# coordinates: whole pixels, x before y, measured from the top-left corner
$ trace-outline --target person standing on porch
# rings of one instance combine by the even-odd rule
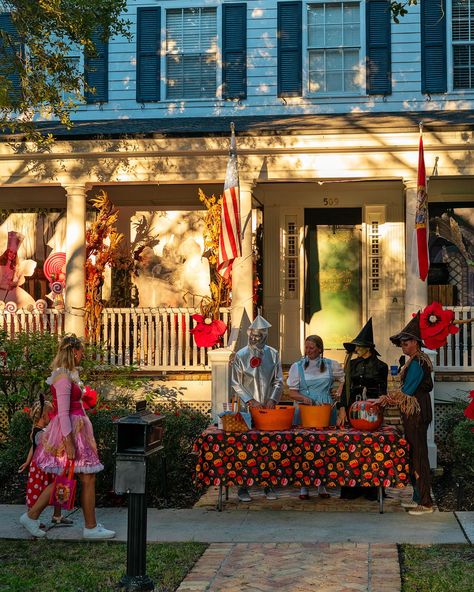
[[[289,388],[289,397],[301,405],[329,404],[334,405],[332,390],[336,382],[339,383],[335,398],[339,400],[345,380],[343,367],[335,360],[324,357],[324,346],[322,338],[317,335],[311,335],[305,338],[304,357],[290,366],[287,383]],[[318,493],[321,498],[329,498],[330,496],[323,484],[318,486]],[[309,499],[309,492],[307,486],[302,486],[300,492],[300,499],[305,500]],[[336,416],[331,414],[330,422],[333,426],[336,421]],[[299,409],[295,413],[295,423],[299,423]]]
[[[232,365],[231,384],[234,393],[246,406],[259,408],[264,407],[273,409],[280,400],[283,389],[283,379],[282,368],[279,354],[277,350],[267,345],[268,331],[271,324],[258,314],[248,329],[248,345],[236,352]],[[239,501],[250,502],[251,498],[247,487],[240,487],[238,491]],[[267,499],[272,500],[278,498],[272,486],[266,486],[264,490]]]
[[[420,312],[397,334],[390,337],[391,342],[401,348],[404,355],[409,358],[400,371],[401,387],[399,391],[391,391],[388,395],[380,397],[378,401],[383,405],[392,404],[400,408],[406,438],[410,446],[410,475],[414,488],[413,502],[409,502],[401,505],[409,509],[409,515],[420,515],[433,512],[433,502],[431,496],[431,477],[428,450],[427,433],[428,427],[432,420],[432,412],[430,395],[433,385],[431,376],[432,368],[431,359],[420,349],[423,345],[420,330]]]
[[[372,318],[370,318],[357,336],[351,341],[343,344],[347,352],[345,367],[346,378],[345,389],[337,406],[338,410],[337,427],[343,427],[348,417],[350,407],[358,399],[376,399],[387,393],[388,365],[384,362],[378,359],[379,354],[375,347],[373,333]],[[356,487],[342,486],[340,497],[344,499],[355,499],[362,495],[372,501],[377,500],[377,487]],[[358,357],[350,359],[353,353]]]

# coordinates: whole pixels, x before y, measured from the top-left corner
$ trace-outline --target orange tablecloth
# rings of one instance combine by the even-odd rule
[[[265,432],[252,430],[244,433],[228,433],[213,427],[205,430],[194,444],[194,450],[197,455],[196,478],[198,485],[233,485],[316,486],[324,484],[330,487],[339,486],[367,486],[404,487],[408,480],[408,442],[392,427],[385,427],[371,433],[348,429],[331,429],[319,430],[298,428],[280,432]]]

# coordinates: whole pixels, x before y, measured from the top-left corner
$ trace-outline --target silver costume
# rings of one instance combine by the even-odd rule
[[[266,344],[268,329],[271,325],[264,319],[259,314],[248,329],[249,344],[237,352],[233,361],[231,383],[233,391],[245,404],[252,399],[264,404],[271,399],[277,404],[280,400],[283,389],[283,377],[281,363],[278,351]]]

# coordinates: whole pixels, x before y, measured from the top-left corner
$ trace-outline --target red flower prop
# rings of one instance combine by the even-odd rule
[[[250,366],[253,368],[259,367],[261,365],[261,361],[262,362],[260,357],[252,357],[250,360]]]
[[[422,311],[420,317],[420,328],[421,336],[427,348],[434,350],[445,346],[449,335],[457,333],[460,328],[453,326],[454,315],[453,311],[443,309],[442,305],[437,302],[433,302]]]
[[[84,409],[87,410],[93,409],[97,404],[97,392],[89,386],[85,386],[84,391],[82,398],[82,401]]]
[[[464,411],[464,415],[469,419],[474,420],[474,390],[471,390],[469,394],[469,398],[471,399],[470,403]]]
[[[195,314],[191,317],[197,324],[189,331],[194,337],[195,342],[198,347],[211,347],[219,343],[227,330],[227,326],[222,320],[206,318],[200,314]]]

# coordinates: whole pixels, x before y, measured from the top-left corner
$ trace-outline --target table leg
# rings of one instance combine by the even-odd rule
[[[381,484],[378,488],[378,495],[379,509],[379,513],[383,514],[384,512],[384,503],[383,488]]]
[[[218,499],[217,504],[217,508],[216,506],[217,511],[221,512],[223,507],[223,488],[222,484],[219,484]]]
[[[225,500],[228,501],[229,497],[229,487],[230,486],[226,485],[225,490]]]

